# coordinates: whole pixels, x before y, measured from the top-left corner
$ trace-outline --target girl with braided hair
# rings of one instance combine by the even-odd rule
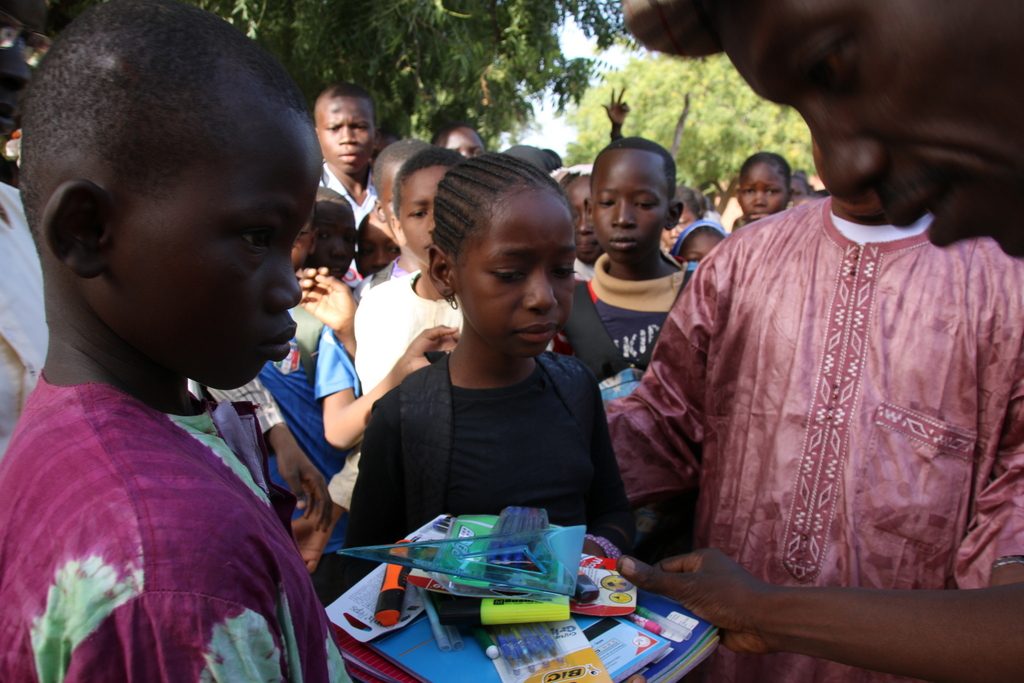
[[[541,171],[508,155],[484,154],[449,169],[437,188],[428,274],[438,291],[463,313],[463,333],[452,354],[414,373],[377,403],[364,439],[362,464],[353,499],[347,541],[349,547],[393,542],[440,513],[496,514],[509,504],[545,508],[553,524],[587,526],[586,552],[611,557],[632,546],[633,523],[608,435],[601,398],[594,377],[578,360],[544,351],[569,316],[573,292],[574,233],[570,207],[555,182]],[[374,566],[352,559],[345,580],[351,585]]]

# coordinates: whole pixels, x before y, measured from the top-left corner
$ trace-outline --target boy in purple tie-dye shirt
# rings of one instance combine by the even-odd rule
[[[0,681],[326,681],[349,680],[287,525],[295,498],[268,482],[263,443],[249,406],[199,404],[187,393],[185,376],[217,388],[235,387],[253,377],[265,361],[283,358],[295,329],[287,310],[299,302],[299,290],[289,260],[290,247],[312,206],[321,159],[302,97],[279,64],[229,25],[203,11],[166,0],[116,0],[81,15],[56,42],[36,75],[24,109],[23,188],[27,213],[41,252],[51,341],[42,379],[31,397],[0,469]]]

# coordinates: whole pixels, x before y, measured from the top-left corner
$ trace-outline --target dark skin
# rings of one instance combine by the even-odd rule
[[[348,202],[343,200],[321,200],[317,202],[312,225],[316,235],[316,247],[306,259],[306,266],[316,268],[325,267],[331,275],[340,279],[345,276],[355,255],[358,234],[355,225],[354,215]]]
[[[425,271],[429,268],[428,250],[432,242],[431,232],[433,225],[433,204],[438,184],[449,168],[444,166],[432,166],[419,170],[404,178],[400,196],[401,202],[397,213],[393,231],[404,257],[415,264],[415,268]],[[435,300],[443,298],[436,288],[430,277],[419,277],[414,286],[415,293],[424,299]]]
[[[478,133],[473,128],[462,126],[447,133],[442,139],[438,140],[438,146],[448,149],[454,150],[464,157],[471,158],[479,155],[485,152],[486,148]]]
[[[364,278],[379,271],[388,266],[401,254],[401,250],[395,242],[391,239],[390,232],[385,230],[385,227],[377,223],[371,215],[360,231],[356,258],[357,268]]]
[[[880,197],[889,219],[910,224],[928,208],[937,215],[929,236],[938,244],[990,232],[1008,253],[1024,255],[1024,232],[1005,216],[1024,210],[1024,176],[1020,175],[1024,128],[1016,108],[1022,72],[1016,28],[1024,19],[1021,3],[994,3],[983,12],[963,3],[930,3],[924,0],[876,3],[859,0],[751,0],[710,3],[726,52],[759,94],[797,107],[809,123],[827,162],[818,171],[831,179],[833,192],[854,199],[873,189]],[[718,551],[708,550],[664,561],[653,571],[632,559],[619,566],[634,583],[676,598],[727,631],[725,645],[746,651],[778,650],[808,654],[863,667],[938,681],[1018,681],[1024,668],[1024,644],[1018,627],[1024,607],[1024,571],[1019,564],[994,569],[990,589],[921,591],[875,591],[845,588],[783,588],[764,585]],[[659,13],[647,0],[625,0],[627,22],[649,46],[676,51]],[[660,8],[668,13],[690,11],[689,2]],[[930,74],[941,74],[946,87],[936,88]],[[961,41],[963,35],[986,35],[986,41]],[[1006,66],[993,73],[992,63]]]
[[[317,101],[314,112],[317,134],[324,160],[330,170],[357,202],[364,203],[370,179],[369,173],[376,142],[376,131],[372,104],[363,98],[321,96]]]
[[[601,249],[590,221],[590,209],[589,205],[590,191],[590,176],[581,176],[571,182],[565,190],[566,195],[569,200],[574,222],[577,257],[583,264],[592,265],[601,254]]]
[[[231,84],[232,97],[219,105],[236,113],[233,132],[208,160],[163,178],[165,192],[151,197],[131,191],[99,157],[68,155],[59,166],[40,170],[39,191],[46,198],[40,229],[45,244],[41,250],[51,339],[46,364],[47,379],[58,386],[97,382],[113,385],[157,410],[184,416],[196,412],[187,391],[186,376],[218,389],[239,386],[255,376],[266,361],[283,359],[295,328],[287,310],[299,303],[299,289],[290,260],[291,245],[311,210],[318,175],[319,153],[310,129],[299,113],[267,110],[261,90],[239,75]],[[211,83],[211,99],[216,97],[218,83]]]
[[[648,280],[670,275],[677,270],[662,258],[660,244],[662,232],[673,227],[678,221],[682,206],[667,185],[662,158],[657,154],[643,150],[629,149],[615,149],[601,155],[595,164],[591,178],[591,218],[599,244],[610,260],[609,276],[625,280]]]
[[[745,78],[761,96],[798,108],[824,152],[825,163],[835,192],[850,196],[872,189],[881,199],[891,223],[909,225],[929,209],[935,216],[929,236],[939,246],[982,233],[993,236],[1009,254],[1024,255],[1024,232],[1005,216],[1024,212],[1024,180],[1020,161],[1024,153],[1024,127],[1016,111],[1024,69],[1018,57],[1019,42],[1006,27],[1024,25],[1024,4],[1002,3],[983,13],[962,3],[936,9],[928,0],[906,0],[882,4],[851,0],[828,0],[824,2],[739,0],[712,4],[726,52]],[[967,51],[948,48],[961,44],[963,35],[990,36]],[[933,74],[941,74],[946,87],[934,87]],[[995,77],[990,65],[1006,65]]]

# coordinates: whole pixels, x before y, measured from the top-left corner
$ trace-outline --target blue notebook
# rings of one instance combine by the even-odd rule
[[[424,615],[406,627],[366,644],[404,670],[423,681],[472,681],[480,683],[502,683],[493,662],[485,654],[468,630],[462,629],[464,647],[459,651],[441,652],[435,643],[428,620]]]
[[[666,618],[673,612],[680,616],[679,622],[685,622],[691,630],[690,636],[680,643],[669,641],[670,652],[658,661],[652,664],[642,671],[648,683],[668,683],[679,680],[711,654],[717,646],[718,640],[717,628],[693,615],[690,611],[668,598],[638,589],[638,604]]]

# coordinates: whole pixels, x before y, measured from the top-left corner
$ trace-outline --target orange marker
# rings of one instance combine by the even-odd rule
[[[376,605],[375,618],[381,626],[390,627],[396,625],[399,621],[406,588],[407,580],[410,568],[388,563]],[[406,543],[410,541],[405,539],[398,543]]]

